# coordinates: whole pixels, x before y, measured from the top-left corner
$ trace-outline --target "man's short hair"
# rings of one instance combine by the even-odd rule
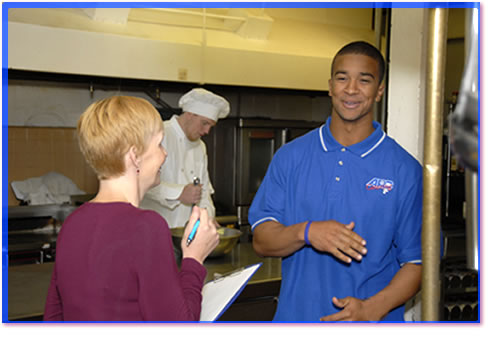
[[[384,77],[385,73],[385,62],[384,58],[378,49],[369,43],[364,41],[356,41],[348,44],[341,48],[337,53],[333,59],[331,66],[331,76],[333,76],[333,70],[334,64],[338,56],[349,54],[359,54],[364,55],[370,57],[376,61],[378,65],[379,71],[379,83],[381,83]]]
[[[96,173],[99,180],[112,178],[122,175],[125,171],[124,157],[131,147],[136,147],[138,155],[144,154],[153,136],[163,130],[163,123],[160,115],[153,105],[146,100],[141,98],[126,96],[113,96],[91,104],[81,116],[78,122],[77,131],[80,149],[88,163]]]

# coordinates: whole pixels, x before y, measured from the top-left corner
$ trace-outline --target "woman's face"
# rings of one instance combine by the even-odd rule
[[[160,173],[161,167],[165,161],[167,154],[165,149],[162,144],[162,141],[164,136],[164,132],[162,131],[153,136],[150,142],[141,158],[140,171],[139,176],[142,188],[144,186],[144,193],[151,188],[158,185],[160,182]]]

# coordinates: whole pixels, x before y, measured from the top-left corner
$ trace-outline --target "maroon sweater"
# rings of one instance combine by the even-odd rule
[[[56,260],[45,308],[44,321],[141,321],[145,320],[166,321],[199,321],[202,297],[201,292],[206,274],[205,268],[193,259],[183,259],[180,272],[176,264],[170,230],[165,220],[156,212],[139,209],[127,203],[86,203],[76,210],[65,220],[57,241]]]

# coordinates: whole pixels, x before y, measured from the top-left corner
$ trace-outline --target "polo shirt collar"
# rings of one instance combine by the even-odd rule
[[[329,126],[331,122],[331,117],[329,117],[324,125],[319,128],[319,134],[320,142],[322,147],[325,152],[331,152],[338,151],[344,148],[344,149],[349,151],[363,158],[365,157],[375,150],[382,142],[386,138],[386,133],[382,130],[381,126],[378,122],[374,121],[372,123],[375,130],[372,133],[369,137],[362,141],[356,144],[346,147],[337,142],[331,133]]]

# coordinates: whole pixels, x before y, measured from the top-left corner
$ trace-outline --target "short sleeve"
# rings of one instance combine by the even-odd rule
[[[422,218],[422,169],[418,163],[412,170],[405,170],[406,174],[406,182],[414,182],[409,188],[401,194],[402,201],[398,209],[397,218],[397,228],[394,241],[397,251],[397,258],[400,265],[407,263],[421,263],[421,240]]]
[[[287,168],[290,168],[287,159],[286,147],[282,147],[275,154],[270,164],[263,181],[259,188],[257,193],[251,205],[249,212],[249,221],[251,225],[252,231],[260,224],[267,221],[276,221],[282,223],[285,206],[287,191]]]

